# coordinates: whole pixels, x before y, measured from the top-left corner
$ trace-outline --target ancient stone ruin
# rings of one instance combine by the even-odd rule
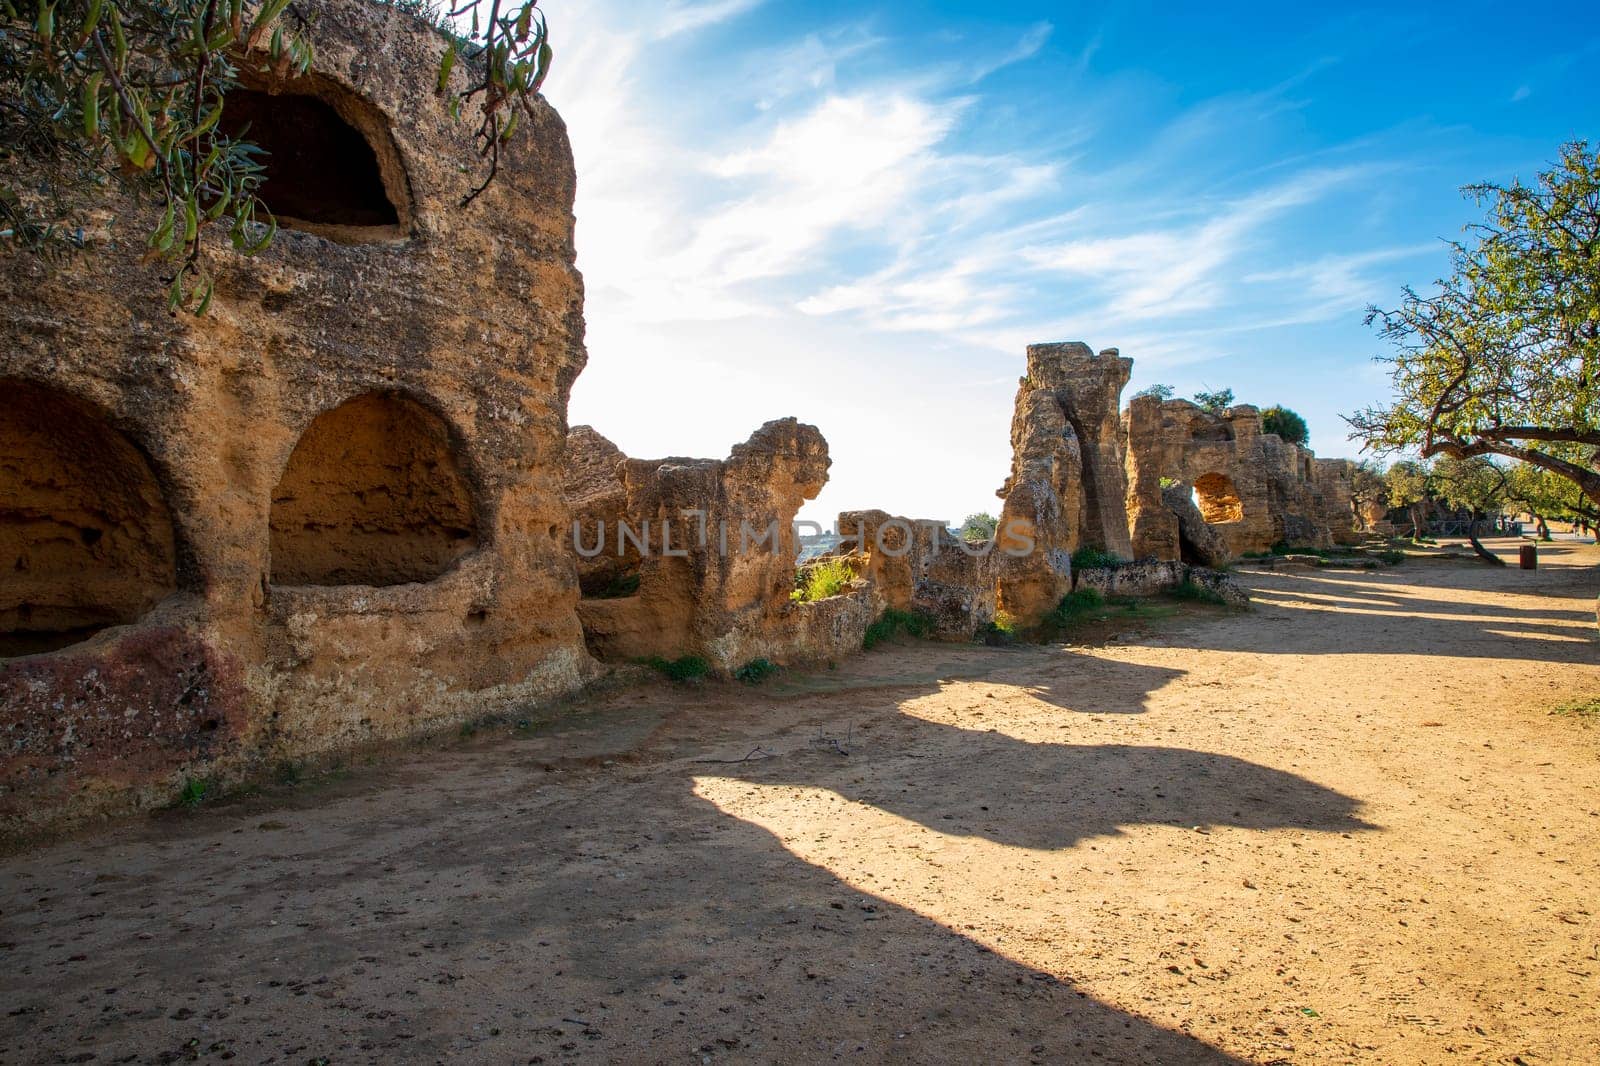
[[[910,519],[873,510],[840,513],[835,524],[843,539],[840,550],[861,559],[859,574],[871,592],[874,618],[888,610],[915,612],[929,619],[932,634],[943,639],[970,640],[997,615],[997,570],[1002,556],[992,544],[968,545],[937,521]]]
[[[431,99],[437,32],[395,8],[353,0],[323,0],[307,29],[317,49],[312,73],[279,81],[251,73],[227,113],[280,159],[264,191],[284,230],[260,256],[213,255],[216,294],[205,317],[167,314],[142,246],[120,234],[145,232],[150,206],[119,199],[119,228],[96,235],[96,252],[51,265],[13,255],[0,267],[0,695],[0,825],[10,834],[115,806],[166,801],[191,777],[233,782],[279,765],[553,703],[626,663],[696,656],[725,676],[752,662],[821,662],[860,650],[869,625],[890,609],[923,615],[935,636],[969,641],[1006,612],[1024,623],[1048,613],[1075,584],[1141,595],[1195,576],[1193,568],[1288,539],[1322,543],[1348,536],[1350,469],[1264,435],[1254,407],[1212,416],[1188,404],[1139,399],[1119,410],[1132,360],[1075,343],[1031,346],[1011,428],[1014,455],[995,544],[969,545],[938,525],[865,510],[839,516],[850,579],[837,595],[797,599],[795,515],[826,483],[830,459],[820,432],[792,418],[766,423],[722,459],[631,459],[590,427],[566,428],[568,392],[585,362],[582,284],[574,265],[573,165],[563,123],[546,104],[503,149],[498,180],[466,208],[462,201],[479,178],[472,137]],[[1141,565],[1075,573],[1072,554],[1088,547]]]
[[[859,649],[870,616],[870,601],[859,593],[811,603],[792,603],[796,569],[795,517],[803,502],[816,497],[825,483],[830,460],[821,432],[792,418],[766,423],[722,460],[682,458],[630,459],[591,427],[575,426],[568,438],[565,486],[574,510],[574,547],[582,597],[576,608],[588,649],[602,661],[618,663],[655,658],[700,657],[725,674],[754,659],[787,662],[834,657]]]
[[[158,271],[140,262],[148,205],[117,202],[118,229],[100,235],[96,251],[50,268],[22,255],[0,259],[0,554],[1,815],[13,825],[95,807],[102,796],[167,796],[188,772],[228,778],[285,760],[396,737],[571,691],[598,671],[583,647],[561,481],[568,390],[584,363],[581,281],[573,265],[573,163],[561,119],[543,104],[504,151],[499,179],[468,210],[459,205],[480,176],[470,134],[431,98],[440,40],[434,30],[384,4],[327,0],[307,27],[317,52],[313,74],[279,81],[254,76],[227,111],[280,160],[264,191],[284,230],[261,256],[212,255],[217,295],[205,317],[166,313]]]
[[[1016,549],[1015,555],[1002,550],[999,566],[999,607],[1020,618],[1035,618],[1051,610],[1072,585],[1070,555],[1081,547],[1094,547],[1125,558],[1132,556],[1125,513],[1125,446],[1119,399],[1131,373],[1132,362],[1111,348],[1097,355],[1083,343],[1031,345],[1027,352],[1027,372],[1020,383],[1011,430],[1013,462],[1010,476],[1001,489],[1000,548]],[[1021,551],[1031,539],[1033,551]]]
[[[1132,398],[1124,421],[1128,445],[1128,507],[1133,557],[1180,558],[1210,566],[1284,542],[1324,547],[1356,540],[1351,503],[1354,464],[1346,460],[1319,460],[1311,451],[1264,432],[1259,409],[1243,404],[1215,414],[1187,401],[1143,395]]]
[[[1124,413],[1118,408],[1133,363],[1111,348],[1096,355],[1085,343],[1030,345],[1012,424],[1013,468],[1002,490],[1001,547],[1030,541],[1036,549],[997,561],[999,608],[1022,620],[1037,619],[1082,581],[1071,565],[1072,554],[1087,547],[1126,561],[1149,560],[1212,567],[1283,542],[1321,546],[1356,540],[1351,501],[1354,463],[1325,459],[1264,432],[1258,408],[1240,405],[1216,415],[1187,401],[1135,395]],[[1143,588],[1194,578],[1181,568],[1090,578],[1092,586]]]

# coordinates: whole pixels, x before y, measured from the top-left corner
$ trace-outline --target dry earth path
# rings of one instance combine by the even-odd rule
[[[1548,708],[1600,690],[1593,612],[1600,549],[1563,545],[1536,572],[1419,562],[1384,572],[1305,570],[1243,575],[1259,605],[1248,615],[1200,611],[1096,648],[897,647],[763,685],[656,686],[612,694],[552,727],[502,730],[325,782],[97,829],[0,865],[0,1062],[474,1063],[819,1061],[1072,1062],[1586,1062],[1599,1046],[1600,728]]]

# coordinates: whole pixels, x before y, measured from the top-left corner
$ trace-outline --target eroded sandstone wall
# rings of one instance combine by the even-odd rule
[[[186,776],[212,776],[384,738],[574,690],[594,669],[583,647],[561,474],[568,390],[584,363],[581,281],[573,263],[573,163],[562,120],[542,102],[504,150],[498,180],[468,208],[460,203],[482,174],[467,125],[451,121],[433,92],[441,41],[434,30],[390,7],[350,0],[303,3],[317,56],[313,75],[285,82],[255,79],[266,100],[318,101],[365,144],[388,209],[347,215],[314,167],[288,203],[314,219],[288,218],[272,247],[253,259],[208,247],[217,293],[205,318],[166,313],[160,269],[141,262],[150,208],[120,199],[93,252],[54,267],[17,255],[0,261],[0,548],[0,618],[22,639],[47,642],[83,619],[122,623],[58,651],[0,659],[0,712],[9,742],[0,757],[0,815],[14,825],[96,805],[101,797],[166,796]],[[27,422],[39,395],[82,416],[55,426]],[[66,469],[41,490],[40,442]]]
[[[1129,472],[1127,509],[1134,556],[1215,563],[1219,541],[1229,557],[1266,550],[1278,542],[1325,545],[1354,539],[1354,521],[1350,503],[1353,465],[1344,460],[1318,460],[1311,451],[1264,432],[1259,409],[1243,404],[1215,414],[1190,402],[1143,396],[1133,398],[1123,419],[1128,433],[1127,468]],[[1195,524],[1195,511],[1206,528]]]
[[[1000,553],[995,542],[967,546],[939,522],[893,516],[879,509],[840,513],[836,526],[842,539],[840,549],[859,559],[859,578],[872,590],[875,617],[887,609],[916,612],[931,620],[934,635],[942,639],[970,640],[996,618]]]
[[[730,672],[758,657],[782,664],[829,658],[858,650],[871,613],[869,599],[857,593],[811,604],[790,602],[796,575],[795,517],[801,505],[821,492],[830,463],[826,443],[817,429],[791,418],[766,423],[722,460],[678,457],[652,460],[628,458],[592,429],[568,438],[567,483],[585,552],[602,543],[601,553],[580,561],[587,591],[577,608],[589,648],[600,658],[614,663],[653,657],[701,656],[720,672]],[[600,577],[616,570],[633,575],[637,583],[601,582]]]
[[[1071,587],[1071,554],[1080,547],[1094,547],[1124,558],[1133,554],[1127,517],[1126,442],[1120,410],[1120,395],[1131,373],[1132,362],[1111,348],[1097,354],[1083,342],[1030,345],[1027,352],[1027,372],[1019,386],[1012,426],[1013,469],[1002,488],[1001,545],[1009,550],[997,560],[1000,607],[1022,620],[1036,619],[1053,608]]]

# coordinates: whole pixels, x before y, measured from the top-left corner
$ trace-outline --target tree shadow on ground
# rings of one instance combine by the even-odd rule
[[[1335,612],[1366,614],[1371,624],[1360,628],[1292,624],[1269,629],[1272,640],[1247,649],[1260,654],[1355,654],[1432,655],[1591,664],[1596,660],[1594,613],[1564,606],[1521,608],[1493,602],[1474,603],[1417,594],[1415,584],[1403,589],[1387,586],[1367,573],[1320,572],[1304,574],[1250,575],[1252,602],[1259,612],[1293,624]],[[1198,649],[1240,650],[1233,635],[1222,637],[1199,626],[1175,639],[1175,643]],[[1537,595],[1541,588],[1511,590]]]
[[[1113,744],[1082,745],[1028,742],[995,732],[965,729],[904,715],[852,733],[848,740],[836,736],[785,758],[728,765],[723,775],[757,783],[825,788],[851,801],[871,805],[942,833],[977,837],[1008,846],[1035,849],[1068,849],[1086,838],[1117,835],[1131,825],[1224,826],[1260,830],[1294,828],[1335,833],[1373,829],[1357,816],[1357,801],[1290,773],[1227,756],[1172,747]]]
[[[248,1062],[509,1062],[706,1060],[775,1061],[1242,1062],[1208,1044],[1097,999],[1062,978],[1037,971],[887,897],[865,892],[795,855],[767,828],[731,816],[696,790],[710,776],[736,787],[794,784],[829,790],[937,831],[1022,848],[1064,848],[1135,825],[1227,825],[1250,829],[1363,830],[1355,800],[1280,770],[1182,748],[1038,743],[930,722],[897,710],[909,699],[938,690],[938,681],[897,688],[807,695],[752,711],[748,692],[729,685],[673,696],[671,707],[636,706],[620,695],[586,724],[599,738],[620,733],[631,715],[651,722],[649,739],[607,761],[582,728],[432,757],[376,786],[297,805],[227,807],[127,838],[70,845],[15,859],[0,897],[0,934],[10,956],[0,995],[15,1005],[0,1057],[39,1062],[86,1053],[157,1061],[217,1046]],[[786,747],[783,759],[707,763],[744,748],[752,736]],[[1165,682],[1173,672],[1117,663],[1127,690]],[[854,748],[812,743],[814,731],[849,728]],[[559,772],[574,749],[590,761],[582,773]]]

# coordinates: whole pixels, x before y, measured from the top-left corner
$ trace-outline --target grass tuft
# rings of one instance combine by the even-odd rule
[[[1600,696],[1567,701],[1552,708],[1549,713],[1553,715],[1577,718],[1586,722],[1600,721]]]
[[[796,586],[791,595],[791,601],[798,603],[813,602],[842,594],[856,577],[852,561],[843,556],[824,559],[801,568],[797,573]]]
[[[1090,569],[1113,569],[1125,563],[1120,557],[1097,547],[1085,546],[1072,553],[1071,566],[1074,572]]]
[[[1215,605],[1226,605],[1227,601],[1217,592],[1196,583],[1192,580],[1186,580],[1167,591],[1166,596],[1180,601],[1201,603]]]
[[[685,683],[703,680],[710,674],[711,668],[709,662],[701,657],[689,655],[671,661],[656,655],[640,662],[658,671],[672,681]]]
[[[984,624],[975,634],[975,640],[989,646],[1002,646],[1015,643],[1019,636],[1019,627],[1015,617],[1004,611],[999,611],[993,620]]]
[[[1056,620],[1064,622],[1071,621],[1102,606],[1105,601],[1101,593],[1094,588],[1084,588],[1074,590],[1063,597],[1052,615]]]
[[[901,634],[920,639],[928,637],[933,631],[933,620],[921,613],[888,608],[879,618],[867,627],[862,648],[868,650]]]
[[[758,684],[779,672],[780,668],[775,664],[764,658],[755,658],[736,669],[733,676],[740,681],[751,684]]]
[[[184,785],[176,801],[176,805],[188,810],[192,810],[201,806],[212,794],[213,790],[209,781],[201,778],[186,778]]]

